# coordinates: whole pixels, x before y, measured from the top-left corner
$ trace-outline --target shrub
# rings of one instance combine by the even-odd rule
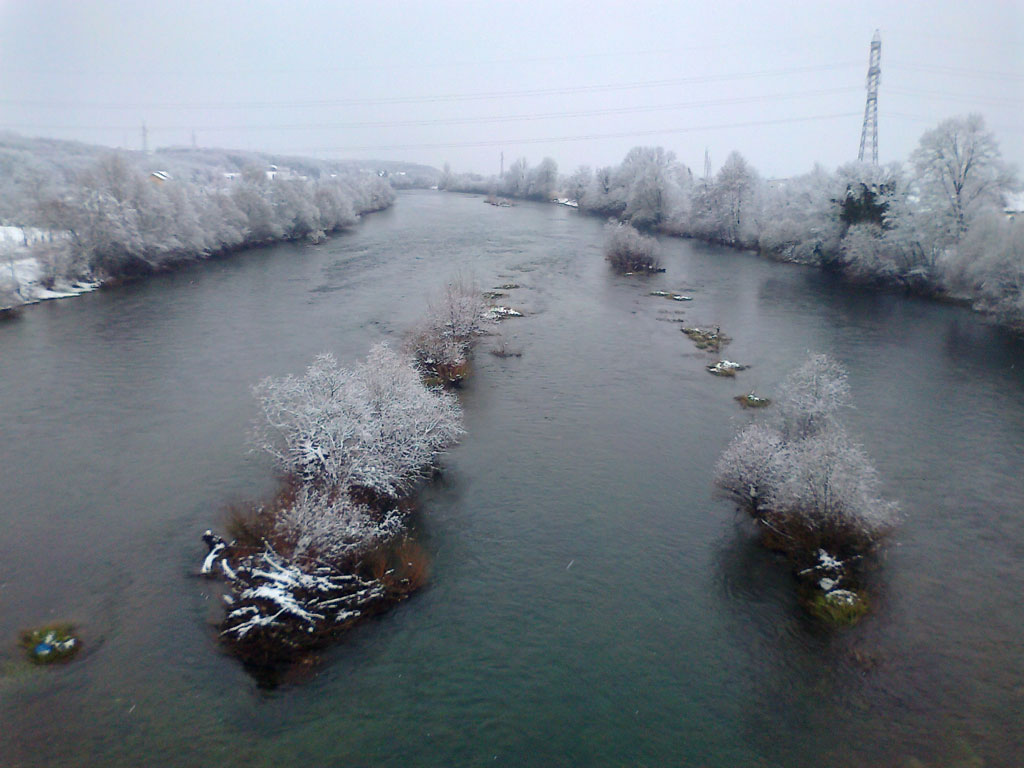
[[[715,482],[725,495],[743,507],[771,531],[771,543],[789,552],[796,560],[806,560],[821,550],[846,557],[868,551],[891,530],[897,515],[896,505],[881,498],[879,476],[863,449],[851,440],[837,418],[839,409],[849,405],[849,391],[845,369],[825,355],[812,356],[788,378],[779,401],[778,416],[774,423],[749,425],[734,438],[718,460]]]
[[[473,282],[461,276],[447,285],[441,297],[430,302],[427,313],[410,336],[406,347],[427,382],[443,385],[456,385],[463,380],[468,373],[468,359],[473,342],[482,330],[481,325],[485,308],[480,292]]]
[[[366,361],[349,370],[340,368],[331,354],[318,355],[304,376],[264,380],[253,389],[264,412],[264,420],[253,432],[253,445],[275,457],[282,469],[308,483],[326,488],[337,485],[362,489],[375,496],[396,497],[409,490],[431,464],[436,454],[452,443],[462,433],[459,406],[451,395],[425,387],[412,363],[391,350],[385,343],[373,346]]]
[[[622,272],[651,272],[660,270],[661,265],[658,255],[658,243],[654,238],[643,235],[628,223],[610,224],[606,226],[607,239],[604,247],[605,257],[615,270]]]

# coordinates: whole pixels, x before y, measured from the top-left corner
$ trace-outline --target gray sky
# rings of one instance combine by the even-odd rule
[[[864,106],[868,48],[874,29],[882,30],[882,75],[879,102],[880,160],[904,160],[923,131],[952,115],[980,111],[996,134],[1005,157],[1024,166],[1024,5],[1018,1],[750,2],[507,2],[215,2],[117,2],[0,0],[0,129],[139,149],[145,120],[151,146],[191,144],[193,129],[199,145],[325,156],[407,160],[487,173],[496,172],[502,150],[506,159],[554,157],[563,173],[581,164],[617,164],[632,145],[663,145],[700,173],[708,147],[715,170],[734,148],[768,177],[808,171],[816,161],[830,168],[856,158]]]

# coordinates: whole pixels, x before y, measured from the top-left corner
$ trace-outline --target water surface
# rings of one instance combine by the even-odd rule
[[[470,196],[402,193],[396,207],[323,244],[267,247],[123,288],[29,308],[0,331],[0,766],[238,765],[793,766],[1016,765],[1021,752],[1024,699],[1021,568],[1024,545],[1024,357],[1021,344],[962,309],[850,289],[815,271],[676,239],[663,240],[666,274],[647,278],[614,276],[601,261],[602,223],[563,207],[527,204],[500,210]],[[432,292],[458,271],[474,274],[482,288],[518,282],[508,302],[528,315],[500,326],[522,358],[497,359],[481,343],[474,378],[462,392],[468,435],[445,459],[445,477],[424,491],[415,527],[434,560],[431,586],[410,601],[354,630],[303,680],[266,693],[215,642],[220,610],[195,574],[205,552],[199,534],[223,521],[223,507],[273,488],[273,469],[244,444],[256,407],[248,389],[263,376],[298,372],[323,350],[351,364],[380,339],[398,344]],[[752,388],[767,397],[808,351],[827,352],[847,365],[856,408],[847,417],[906,516],[874,574],[875,612],[853,631],[826,633],[802,615],[787,568],[753,542],[747,523],[712,492],[712,465],[736,428],[751,418],[731,398]],[[60,619],[77,622],[87,643],[81,658],[63,668],[38,670],[24,666],[14,645],[18,629]],[[720,325],[734,340],[725,354],[752,367],[732,381],[714,378],[675,322]],[[683,290],[695,300],[680,304],[647,295],[657,289]]]

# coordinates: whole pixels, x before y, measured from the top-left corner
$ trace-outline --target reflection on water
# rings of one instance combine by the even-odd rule
[[[60,617],[80,624],[87,643],[82,659],[59,670],[26,670],[10,641],[0,651],[0,765],[281,765],[666,765],[795,766],[844,765],[1012,765],[1021,751],[1020,561],[1024,550],[1024,357],[1018,342],[959,308],[851,289],[818,272],[680,240],[664,240],[666,274],[631,279],[611,274],[601,260],[602,223],[560,206],[491,207],[458,195],[407,193],[394,208],[319,246],[286,245],[258,250],[137,285],[28,309],[19,321],[0,326],[0,585],[0,635]],[[321,350],[353,362],[380,338],[398,343],[431,292],[457,271],[474,273],[483,288],[516,281],[508,303],[529,313],[500,327],[524,357],[502,360],[482,352],[463,397],[468,435],[447,458],[444,476],[424,492],[415,525],[434,562],[432,584],[415,598],[347,635],[305,681],[267,694],[216,647],[217,608],[194,573],[204,553],[199,534],[228,502],[257,496],[274,484],[271,466],[246,452],[244,437],[255,410],[248,388],[262,377],[299,371]],[[737,426],[754,417],[730,399],[752,387],[767,397],[807,350],[830,352],[847,366],[856,405],[848,418],[907,517],[874,573],[875,613],[851,632],[826,633],[800,612],[786,568],[754,542],[748,521],[712,495],[714,460]],[[730,382],[706,374],[706,360],[662,313],[668,308],[690,323],[719,325],[734,340],[725,354],[752,367]],[[693,302],[673,305],[648,293],[685,287]]]

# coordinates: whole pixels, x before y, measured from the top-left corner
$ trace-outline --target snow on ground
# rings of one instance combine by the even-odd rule
[[[50,288],[43,286],[44,269],[30,247],[35,244],[63,239],[67,235],[47,230],[7,226],[1,226],[0,231],[0,309],[52,299],[72,297],[98,288],[98,283],[85,281],[59,281]]]
[[[26,247],[41,242],[49,242],[66,238],[64,233],[30,227],[8,226],[0,226],[0,252],[9,247],[15,247],[19,246]]]

